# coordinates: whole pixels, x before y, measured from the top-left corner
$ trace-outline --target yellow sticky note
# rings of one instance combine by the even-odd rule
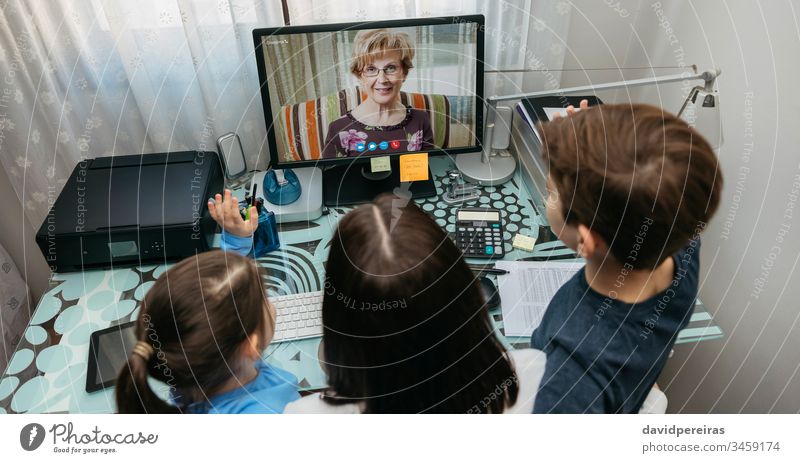
[[[428,153],[417,153],[411,154],[401,155],[399,159],[400,167],[400,182],[408,182],[428,180]]]
[[[391,170],[390,158],[387,156],[382,156],[380,157],[374,157],[370,158],[371,166],[371,171],[374,173],[379,172],[383,172]]]
[[[531,252],[535,246],[536,240],[535,238],[526,235],[520,234],[516,234],[513,239],[512,247],[526,251]]]

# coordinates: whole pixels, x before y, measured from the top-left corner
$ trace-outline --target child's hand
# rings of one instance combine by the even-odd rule
[[[583,101],[582,99],[579,105],[579,109],[582,110],[588,109],[589,105],[588,100],[584,99]],[[573,105],[569,105],[566,109],[567,115],[568,117],[573,115],[576,111]],[[553,118],[553,120],[559,119],[562,117],[560,113],[556,113]]]
[[[210,214],[223,230],[234,235],[245,237],[251,236],[257,228],[258,224],[258,214],[255,207],[250,207],[250,215],[249,220],[245,220],[241,217],[238,206],[238,200],[232,196],[231,191],[227,189],[224,192],[224,200],[222,195],[216,193],[214,201],[209,200],[208,205]]]

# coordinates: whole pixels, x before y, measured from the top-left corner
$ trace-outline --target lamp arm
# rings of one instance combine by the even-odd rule
[[[721,70],[718,68],[691,75],[678,74],[629,80],[593,85],[588,85],[561,89],[497,96],[493,96],[486,98],[487,109],[484,127],[484,142],[481,155],[481,163],[489,164],[492,151],[493,134],[496,121],[496,110],[498,102],[528,98],[563,95],[577,93],[592,92],[657,84],[661,84],[691,80],[703,80],[705,84],[704,89],[710,92],[717,77],[721,74]]]
[[[677,82],[687,80],[703,80],[706,84],[706,88],[710,88],[713,84],[716,78],[721,72],[719,69],[715,69],[706,71],[702,73],[692,75],[678,74],[663,76],[629,80],[599,84],[593,84],[568,88],[516,94],[500,96],[491,96],[486,99],[490,107],[496,107],[496,102],[529,98],[564,95],[568,94],[599,91],[666,83]]]
[[[713,91],[713,86],[717,77],[721,74],[721,69],[717,68],[716,69],[708,70],[701,74],[702,78],[705,82],[705,86],[704,90],[707,92]]]

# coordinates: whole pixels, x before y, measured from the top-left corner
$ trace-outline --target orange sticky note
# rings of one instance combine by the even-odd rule
[[[400,169],[400,182],[408,182],[428,180],[428,153],[417,153],[413,154],[401,155],[399,159]]]

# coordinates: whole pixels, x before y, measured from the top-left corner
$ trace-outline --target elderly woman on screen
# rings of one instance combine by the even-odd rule
[[[426,150],[433,148],[433,134],[427,112],[402,105],[400,97],[401,87],[413,66],[414,48],[408,35],[402,32],[393,32],[386,29],[359,31],[355,39],[350,70],[358,78],[361,90],[368,97],[355,108],[329,125],[323,150],[323,158],[368,155],[378,155]]]

